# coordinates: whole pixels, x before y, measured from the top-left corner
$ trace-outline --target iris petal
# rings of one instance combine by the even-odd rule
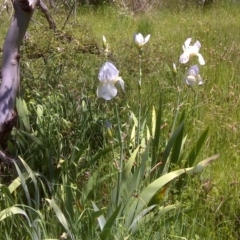
[[[142,45],[144,42],[144,38],[142,34],[140,33],[134,35],[134,40],[137,46],[138,45]]]
[[[200,66],[201,65],[205,65],[205,61],[203,57],[200,53],[197,54],[199,61]]]
[[[118,79],[118,83],[119,83],[123,91],[124,91],[124,80],[123,82],[122,78],[119,77]]]
[[[184,64],[188,62],[189,60],[189,54],[185,52],[180,56],[179,60],[181,64],[182,62]]]
[[[150,36],[152,35],[148,34],[145,39],[145,43],[144,44],[148,42],[150,38]]]
[[[98,85],[97,92],[97,96],[105,99],[106,100],[111,100],[113,98],[117,95],[117,89],[114,84],[113,82],[108,82],[106,83],[101,83]]]
[[[190,75],[197,76],[199,73],[199,69],[197,65],[193,65],[193,67],[192,65],[188,71],[188,75]]]
[[[193,46],[198,48],[199,50],[201,47],[201,45],[199,41],[196,41]]]
[[[118,76],[119,72],[115,66],[110,62],[106,62],[101,68],[99,72],[98,77],[100,81],[114,81]]]
[[[192,86],[196,84],[196,77],[194,76],[188,76],[186,79],[186,83],[190,86]]]
[[[185,49],[189,47],[191,42],[192,38],[187,38],[184,43]]]

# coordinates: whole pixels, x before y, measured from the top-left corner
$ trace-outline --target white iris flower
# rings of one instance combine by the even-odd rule
[[[186,63],[188,62],[190,57],[195,56],[197,56],[199,61],[200,66],[201,65],[205,65],[205,61],[203,57],[199,52],[201,45],[199,41],[197,41],[193,44],[195,45],[190,45],[192,39],[190,38],[188,38],[185,42],[183,46],[182,45],[183,50],[183,54],[181,55],[179,60],[181,64],[182,63]]]
[[[143,46],[144,45],[148,42],[150,38],[150,34],[149,34],[144,38],[142,34],[140,33],[136,34],[134,34],[134,41],[136,45],[140,50]]]
[[[186,77],[184,78],[184,82],[186,82],[189,86],[193,86],[197,84],[197,85],[201,85],[203,84],[203,80],[199,74],[199,69],[197,65],[195,65],[191,67],[190,68],[187,73]]]
[[[124,82],[120,76],[119,78],[119,72],[115,65],[110,62],[105,62],[99,71],[98,78],[100,82],[97,89],[97,96],[105,99],[106,100],[110,100],[116,96],[117,94],[117,89],[115,85],[118,81],[120,85],[124,92]]]

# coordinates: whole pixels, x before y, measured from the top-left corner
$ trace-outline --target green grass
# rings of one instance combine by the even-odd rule
[[[202,160],[220,152],[220,158],[200,175],[189,177],[186,185],[181,188],[181,194],[175,191],[179,188],[178,182],[170,185],[168,195],[158,206],[167,206],[181,203],[180,207],[161,216],[161,208],[147,224],[139,226],[139,232],[134,235],[127,230],[124,219],[128,212],[120,209],[122,215],[113,222],[109,239],[113,239],[112,233],[119,239],[159,239],[239,239],[240,210],[237,205],[239,196],[239,124],[240,54],[239,41],[240,9],[238,3],[228,2],[220,2],[206,9],[197,8],[193,6],[183,7],[178,4],[150,10],[146,13],[133,14],[123,9],[106,6],[97,8],[78,7],[76,15],[72,14],[63,31],[65,37],[56,36],[48,29],[46,20],[37,9],[28,30],[31,38],[22,45],[21,74],[21,98],[26,101],[28,112],[23,112],[19,121],[19,126],[14,129],[8,143],[8,150],[13,157],[21,156],[30,168],[20,165],[17,173],[14,167],[2,166],[0,192],[0,238],[5,239],[59,239],[63,232],[69,232],[69,239],[103,239],[107,231],[101,233],[97,219],[102,213],[106,218],[107,211],[114,202],[110,197],[115,185],[125,202],[124,188],[118,185],[118,168],[121,161],[125,167],[136,145],[131,139],[134,127],[131,112],[138,118],[139,103],[138,86],[138,52],[133,43],[133,33],[151,34],[151,40],[144,46],[142,65],[142,114],[141,123],[143,127],[141,147],[136,157],[136,164],[132,169],[133,176],[138,171],[145,173],[134,191],[136,197],[161,173],[149,174],[152,161],[164,160],[161,153],[166,153],[177,107],[178,92],[176,86],[180,87],[178,113],[174,130],[179,126],[181,114],[185,112],[184,130],[177,137],[171,149],[179,156],[179,161],[169,171],[181,168],[204,130],[209,126],[209,132],[194,165]],[[109,43],[111,53],[108,58],[119,69],[126,86],[125,94],[119,89],[118,96],[109,102],[97,98],[98,71],[106,59],[101,51],[103,34]],[[201,42],[202,46],[200,51],[206,60],[206,65],[200,68],[201,74],[205,81],[204,85],[191,89],[183,83],[182,79],[190,63],[182,66],[178,60],[182,50],[182,45],[188,36]],[[152,134],[152,104],[161,114],[161,121],[155,126],[160,135],[159,145]],[[67,16],[67,10],[60,6],[56,12],[51,11],[60,31]],[[0,39],[2,45],[11,18],[3,11]],[[13,206],[21,208],[23,212],[3,219],[3,211]],[[112,123],[113,138],[109,137],[105,125],[106,118]],[[13,187],[15,191],[9,192],[10,185],[18,176],[21,184]],[[176,63],[178,72],[175,78],[172,70],[172,63]],[[187,134],[184,147],[179,154],[177,150]],[[151,143],[156,147],[158,159],[151,159],[154,154]],[[100,210],[94,214],[92,200]],[[144,118],[150,132],[149,139],[144,124]],[[146,166],[141,165],[140,159],[146,159]],[[196,59],[192,59],[191,63],[195,64]],[[146,154],[147,145],[151,146]],[[26,219],[27,214],[31,226]],[[9,21],[3,21],[6,16]],[[122,145],[120,137],[124,138]],[[126,181],[133,183],[132,179]],[[116,113],[116,105],[119,117]]]

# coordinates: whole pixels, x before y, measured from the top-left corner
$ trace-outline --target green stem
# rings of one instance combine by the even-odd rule
[[[139,74],[138,89],[139,99],[139,103],[138,120],[137,137],[137,146],[139,146],[140,142],[140,134],[141,118],[142,103],[141,92],[142,76],[142,67],[141,69],[142,61],[142,49],[140,49],[139,52]]]
[[[181,90],[178,85],[177,88],[178,93],[177,97],[177,101],[175,113],[174,119],[171,131],[171,136],[173,132],[175,127],[179,111],[180,98],[180,94]]]
[[[116,206],[117,208],[120,202],[121,188],[122,176],[123,160],[123,149],[124,147],[122,138],[121,129],[120,121],[119,117],[117,103],[115,106],[115,110],[117,118],[118,126],[118,136],[120,144],[120,154],[118,170],[118,178],[117,187],[116,202]]]

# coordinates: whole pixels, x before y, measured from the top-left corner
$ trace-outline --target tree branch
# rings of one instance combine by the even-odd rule
[[[42,11],[46,18],[48,22],[49,26],[49,28],[53,30],[55,33],[57,29],[56,24],[54,20],[50,14],[48,9],[47,7],[42,0],[40,0],[39,3],[40,10]]]

